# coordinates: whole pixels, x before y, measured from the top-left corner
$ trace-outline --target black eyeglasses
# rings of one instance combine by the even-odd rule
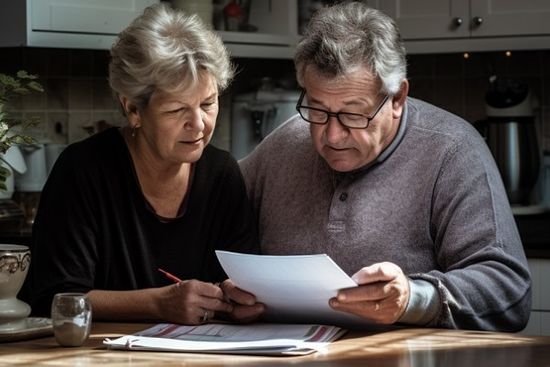
[[[380,104],[376,109],[372,116],[357,113],[341,112],[332,112],[325,110],[301,105],[306,92],[304,88],[296,106],[296,109],[304,120],[310,123],[322,125],[327,123],[331,116],[335,116],[342,125],[354,129],[366,129],[370,123],[376,116],[388,99],[390,95],[386,95]]]

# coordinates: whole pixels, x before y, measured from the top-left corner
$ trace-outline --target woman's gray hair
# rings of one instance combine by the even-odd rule
[[[303,77],[307,66],[312,66],[323,75],[329,77],[340,77],[354,71],[357,67],[366,66],[381,80],[383,91],[388,94],[394,94],[398,92],[402,82],[406,77],[406,52],[397,27],[392,19],[380,11],[370,8],[361,2],[346,2],[319,9],[314,15],[310,21],[303,37],[298,45],[294,60],[297,72],[298,82],[303,86]]]
[[[146,106],[153,92],[158,89],[168,92],[192,87],[199,82],[204,71],[213,76],[220,92],[226,88],[234,75],[234,67],[230,61],[228,53],[219,36],[205,25],[197,15],[189,15],[171,8],[168,4],[156,4],[149,7],[124,30],[119,35],[111,49],[111,60],[109,66],[109,83],[115,93],[126,97],[140,107]]]

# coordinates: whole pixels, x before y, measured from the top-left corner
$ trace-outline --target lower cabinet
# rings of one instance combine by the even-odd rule
[[[542,312],[540,313],[541,321],[541,335],[543,335],[550,336],[550,311],[546,311],[548,312]]]
[[[529,322],[526,328],[520,333],[527,335],[541,335],[550,336],[550,264],[550,259],[533,258],[529,258],[528,262],[531,274],[532,282],[532,309]]]

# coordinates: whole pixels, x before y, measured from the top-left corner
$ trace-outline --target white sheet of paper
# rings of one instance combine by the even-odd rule
[[[239,288],[255,295],[258,301],[266,305],[266,319],[281,322],[290,322],[336,324],[345,326],[370,323],[362,319],[350,314],[333,310],[328,303],[329,299],[336,296],[339,289],[348,288],[358,286],[327,254],[283,256],[263,255],[255,255],[216,250],[216,254],[225,272]]]

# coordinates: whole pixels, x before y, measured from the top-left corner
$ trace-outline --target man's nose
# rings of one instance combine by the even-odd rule
[[[327,139],[329,143],[335,143],[340,141],[341,139],[346,137],[348,133],[348,128],[341,124],[336,115],[330,115],[326,127],[326,133]]]

